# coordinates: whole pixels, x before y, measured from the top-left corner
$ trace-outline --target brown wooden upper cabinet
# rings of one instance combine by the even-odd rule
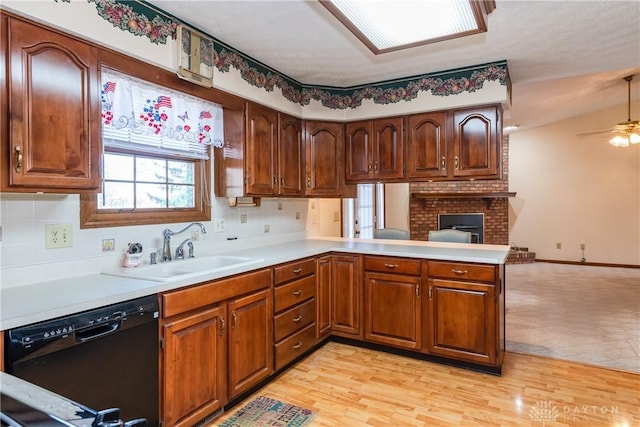
[[[344,128],[343,123],[319,121],[305,121],[305,153],[306,159],[305,163],[306,183],[305,195],[316,197],[353,197],[349,193],[355,194],[355,186],[345,186],[344,151]]]
[[[502,172],[502,113],[500,104],[453,110],[416,114],[408,117],[407,146],[408,169],[406,177],[410,180],[450,180],[473,179],[500,179]]]
[[[247,138],[245,156],[245,194],[253,196],[302,196],[301,178],[302,174],[302,137],[301,120],[278,112],[262,105],[248,102],[247,107],[246,132]]]
[[[11,17],[2,16],[2,41],[0,49],[1,62],[8,67],[2,70],[2,84],[1,120],[8,124],[2,131],[1,167],[3,170],[1,182],[2,191],[75,193],[100,191],[100,158],[101,150],[98,57],[97,48],[78,40]]]
[[[447,114],[444,112],[439,112],[425,113],[408,116],[407,162],[408,168],[407,174],[409,179],[422,179],[445,178],[448,176],[447,162],[447,133],[446,118]]]
[[[464,177],[483,178],[496,178],[501,175],[502,127],[502,114],[498,112],[498,106],[477,107],[453,111],[453,176],[460,178]]]
[[[346,182],[398,181],[404,179],[403,148],[403,117],[390,117],[385,118],[347,123],[345,127],[346,139]]]

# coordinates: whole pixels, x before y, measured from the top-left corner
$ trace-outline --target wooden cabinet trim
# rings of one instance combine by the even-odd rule
[[[274,340],[277,342],[291,334],[301,329],[314,322],[316,315],[316,299],[313,298],[305,302],[295,306],[275,316],[274,317]]]
[[[279,286],[274,289],[274,312],[277,313],[294,305],[309,299],[315,297],[315,276],[308,276],[301,279],[290,282],[284,285]]]
[[[420,276],[421,272],[421,261],[418,259],[414,259],[395,257],[365,256],[364,265],[365,271],[372,271],[386,273],[412,275]]]
[[[199,284],[173,291],[168,292],[161,295],[162,311],[162,316],[166,318],[183,313],[235,297],[244,294],[271,286],[271,269],[264,269],[239,275],[231,278],[212,281]]]
[[[290,280],[301,278],[315,273],[316,265],[315,257],[311,259],[297,261],[274,267],[274,282],[275,286],[285,283]]]

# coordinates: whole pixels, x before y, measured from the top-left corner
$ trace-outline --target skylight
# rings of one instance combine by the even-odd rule
[[[463,0],[318,0],[371,50],[376,54],[388,52],[482,32],[486,31],[485,15],[494,9],[495,1]]]

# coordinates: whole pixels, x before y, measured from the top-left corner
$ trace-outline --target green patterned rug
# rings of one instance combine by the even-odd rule
[[[313,411],[266,397],[260,396],[238,410],[229,418],[220,424],[220,427],[260,427],[264,426],[283,427],[301,427],[306,425],[317,415]]]

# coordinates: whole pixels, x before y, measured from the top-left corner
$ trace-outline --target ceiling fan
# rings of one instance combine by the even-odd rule
[[[632,144],[636,144],[640,143],[640,121],[636,120],[631,120],[631,82],[634,76],[630,75],[623,78],[628,83],[628,120],[625,122],[621,122],[614,126],[612,130],[598,131],[579,134],[579,136],[583,136],[606,133],[613,133],[614,135],[609,141],[609,143],[617,147],[626,147]]]

